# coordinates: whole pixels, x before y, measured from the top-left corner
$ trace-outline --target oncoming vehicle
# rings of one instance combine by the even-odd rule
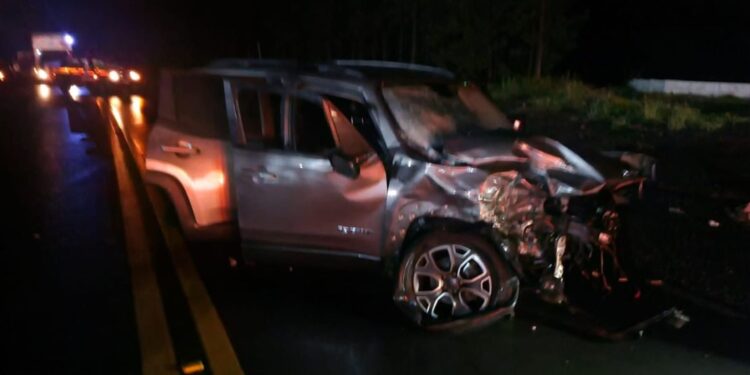
[[[102,84],[111,87],[126,87],[141,84],[143,79],[142,75],[138,70],[125,68],[121,66],[104,62],[104,61],[97,59],[92,59],[91,64],[94,72],[101,80]]]
[[[44,81],[45,74],[48,78],[46,80],[53,84],[66,88],[72,85],[82,86],[83,85],[91,85],[97,82],[99,78],[86,59],[68,57],[56,64],[49,64],[45,69],[37,68],[37,77],[42,81]]]
[[[626,276],[617,251],[618,208],[637,195],[638,188],[652,170],[648,157],[625,153],[597,154],[588,161],[557,141],[541,137],[525,138],[477,86],[456,80],[452,73],[442,69],[411,64],[365,61],[336,61],[316,66],[274,61],[225,60],[200,69],[164,73],[161,81],[158,119],[149,137],[146,165],[146,181],[161,188],[171,198],[186,237],[194,238],[226,235],[237,228],[245,259],[298,259],[302,256],[380,264],[394,282],[394,302],[418,325],[433,329],[454,329],[490,322],[513,313],[522,284],[538,290],[544,301],[567,303],[565,281],[570,279],[604,294]]]
[[[50,83],[65,88],[72,85],[81,86],[86,86],[90,88],[112,89],[133,87],[142,83],[143,78],[140,72],[134,69],[127,69],[118,65],[112,64],[96,58],[77,58],[66,56],[59,60],[48,60],[43,67],[35,67],[34,72],[37,81],[41,83]]]

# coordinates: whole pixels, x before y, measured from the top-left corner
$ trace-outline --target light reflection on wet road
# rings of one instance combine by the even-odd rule
[[[0,325],[4,343],[0,374],[90,373],[136,373],[140,367],[127,264],[121,246],[123,239],[117,220],[118,210],[113,170],[103,121],[97,121],[92,107],[59,100],[64,95],[59,89],[47,86],[11,88],[0,84],[0,168],[2,172],[4,217],[0,245],[3,298]]]

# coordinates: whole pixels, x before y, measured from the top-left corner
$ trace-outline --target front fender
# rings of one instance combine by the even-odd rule
[[[459,232],[469,232],[478,234],[492,244],[504,261],[506,261],[516,275],[523,276],[523,271],[520,262],[511,249],[505,242],[501,235],[495,231],[489,223],[482,221],[469,221],[450,217],[426,215],[422,215],[412,220],[400,241],[393,241],[394,248],[390,249],[389,255],[385,258],[386,274],[391,277],[396,276],[405,251],[411,243],[424,234],[437,231]]]

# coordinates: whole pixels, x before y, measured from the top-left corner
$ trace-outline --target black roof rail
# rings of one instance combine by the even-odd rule
[[[207,66],[209,68],[234,69],[261,68],[269,67],[286,68],[296,68],[301,66],[297,61],[292,60],[272,59],[253,59],[231,58],[227,59],[220,59],[211,61]]]
[[[454,73],[446,69],[432,66],[417,64],[391,61],[369,60],[334,60],[330,63],[337,66],[352,68],[354,69],[359,68],[388,69],[403,70],[419,72],[432,74],[446,77],[447,78],[455,78]]]
[[[372,60],[334,60],[318,64],[308,63],[301,63],[295,60],[230,58],[214,60],[204,68],[209,69],[261,69],[279,71],[294,71],[300,73],[319,73],[336,75],[360,79],[369,78],[397,77],[401,75],[407,75],[417,74],[423,76],[428,76],[451,79],[455,79],[455,75],[447,69],[424,65],[400,62]]]
[[[358,70],[349,68],[344,66],[328,64],[324,64],[317,65],[317,70],[322,73],[328,73],[339,74],[352,77],[360,78],[364,78],[364,74]]]

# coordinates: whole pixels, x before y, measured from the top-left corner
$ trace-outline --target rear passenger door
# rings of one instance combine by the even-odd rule
[[[295,91],[291,92],[271,91],[259,87],[241,86],[234,92],[244,139],[234,149],[234,173],[240,231],[244,242],[259,245],[271,245],[297,251],[327,251],[331,254],[378,257],[379,253],[386,188],[385,172],[382,163],[333,102],[316,93]],[[334,170],[328,156],[333,152],[351,153],[345,157],[357,160],[358,174],[348,176]],[[339,115],[337,122],[331,119]]]
[[[233,198],[228,188],[227,179],[227,157],[230,147],[228,116],[223,78],[204,74],[176,73],[164,76],[161,85],[161,101],[159,111],[159,118],[149,136],[149,140],[146,164],[147,171],[163,173],[177,180],[183,188],[190,204],[196,225],[200,227],[228,222],[233,219]]]

